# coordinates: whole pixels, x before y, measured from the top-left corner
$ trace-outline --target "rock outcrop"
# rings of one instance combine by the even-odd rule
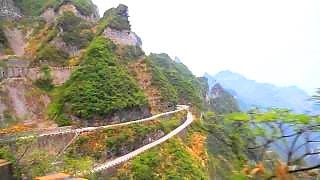
[[[93,6],[92,14],[88,15],[85,15],[79,11],[77,7],[71,2],[67,1],[66,1],[59,6],[60,7],[54,8],[48,8],[42,12],[41,16],[47,23],[52,24],[54,21],[55,23],[56,18],[61,15],[65,12],[71,12],[75,14],[76,16],[80,17],[85,20],[94,22],[99,20],[99,13],[98,9],[95,5],[91,5]]]
[[[13,1],[14,0],[0,0],[0,18],[8,18],[12,19],[21,18],[22,16],[19,9],[16,7]]]
[[[133,32],[129,30],[119,30],[113,29],[109,27],[108,27],[104,30],[103,35],[109,38],[116,43],[116,44],[133,46],[137,46],[141,47],[142,46],[142,42],[140,38]]]
[[[11,48],[15,55],[19,56],[23,56],[25,53],[26,42],[25,41],[25,36],[21,30],[17,28],[11,28],[13,29],[7,28],[5,28],[4,31],[6,38],[8,42],[9,47]]]
[[[109,38],[117,44],[124,45],[133,46],[137,46],[141,47],[142,46],[142,42],[140,37],[138,37],[136,33],[132,32],[130,27],[131,27],[128,19],[129,15],[128,14],[128,7],[122,4],[120,4],[117,8],[113,8],[109,10],[105,13],[103,18],[106,20],[108,25],[104,28],[103,35]]]

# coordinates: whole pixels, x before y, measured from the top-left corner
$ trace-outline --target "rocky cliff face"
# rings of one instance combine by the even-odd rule
[[[140,38],[134,32],[127,30],[119,30],[113,29],[109,27],[108,27],[104,30],[103,35],[109,38],[115,42],[116,43],[122,45],[137,46],[141,47],[142,46],[142,42]]]
[[[0,0],[0,19],[1,17],[4,18],[8,18],[12,19],[11,18],[15,19],[17,18],[21,18],[22,16],[19,9],[16,7],[13,1],[14,0]]]
[[[109,38],[115,42],[116,44],[132,46],[137,46],[141,47],[142,46],[142,42],[140,38],[141,37],[138,37],[136,33],[132,32],[130,26],[128,19],[128,7],[124,5],[121,4],[116,8],[111,9],[105,13],[103,19],[104,19],[109,22],[108,23],[108,24],[103,31],[103,35]]]

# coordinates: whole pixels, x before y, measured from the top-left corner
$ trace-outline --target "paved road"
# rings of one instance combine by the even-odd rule
[[[38,137],[55,135],[70,133],[79,133],[95,131],[100,129],[104,129],[116,127],[125,126],[132,124],[140,123],[144,122],[151,121],[160,117],[161,117],[179,112],[187,109],[188,107],[189,106],[179,105],[177,106],[177,110],[163,113],[155,115],[151,117],[139,120],[116,124],[103,126],[95,127],[89,127],[74,129],[61,129],[54,130],[50,132],[41,133]]]
[[[150,149],[166,141],[179,133],[187,127],[193,122],[193,117],[191,112],[189,111],[188,110],[187,120],[181,125],[177,128],[172,131],[163,137],[158,140],[155,141],[136,150],[125,155],[120,157],[101,165],[96,167],[92,170],[89,172],[87,172],[87,174],[91,174],[105,170],[111,167],[113,167],[127,161],[132,158],[144,152],[145,151]],[[188,109],[188,106],[180,106],[181,109]]]

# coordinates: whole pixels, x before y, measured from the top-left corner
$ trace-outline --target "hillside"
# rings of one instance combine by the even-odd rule
[[[310,101],[310,96],[306,92],[295,86],[287,87],[278,87],[274,85],[265,83],[259,83],[253,80],[250,80],[239,74],[228,71],[224,71],[212,76],[206,73],[205,76],[209,79],[209,83],[211,87],[216,83],[219,83],[225,88],[232,94],[236,96],[243,110],[247,110],[251,108],[256,106],[266,108],[270,107],[287,108],[292,110],[298,113],[314,113],[318,111],[314,107]]]
[[[281,158],[264,156],[271,141],[284,138],[288,135],[283,134],[281,120],[285,123],[299,123],[296,130],[298,137],[314,130],[308,124],[319,122],[319,117],[291,114],[287,111],[278,109],[262,112],[256,109],[247,114],[239,112],[239,106],[250,106],[237,90],[230,88],[232,84],[241,87],[254,87],[250,81],[236,74],[227,75],[223,73],[213,77],[196,77],[178,57],[172,58],[166,53],[145,53],[142,48],[142,39],[135,33],[130,24],[128,6],[121,4],[104,12],[103,18],[98,16],[98,10],[91,0],[0,0],[0,54],[0,159],[4,159],[11,163],[11,175],[16,179],[34,179],[39,176],[52,175],[62,175],[92,179],[135,179],[139,180],[160,179],[260,179],[278,176],[276,168],[282,168],[280,172],[288,173],[289,168],[304,166],[288,160],[287,166],[274,166]],[[275,94],[277,88],[271,85],[265,85],[260,88],[252,88],[251,94],[255,90],[262,91],[261,99],[281,97],[284,102],[291,95],[299,99],[291,103],[298,103],[304,93],[295,88]],[[264,131],[263,126],[266,122],[275,127],[273,132]],[[266,144],[258,145],[265,139]]]

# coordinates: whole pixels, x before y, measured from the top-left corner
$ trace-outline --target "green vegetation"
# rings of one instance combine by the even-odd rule
[[[128,7],[122,4],[121,4],[116,8],[112,8],[108,10],[105,12],[103,17],[100,21],[98,27],[98,33],[101,34],[103,30],[107,27],[109,27],[113,29],[122,30],[130,30],[131,27],[128,18],[127,10],[128,12]]]
[[[58,6],[61,2],[61,0],[45,0],[47,1],[41,0],[14,0],[15,4],[21,9],[23,14],[29,16],[39,16],[45,9],[50,7],[54,7]]]
[[[47,44],[48,45],[44,45],[44,47],[40,49],[40,50],[37,55],[37,58],[35,58],[39,61],[45,61],[51,65],[55,66],[64,65],[67,63],[68,55],[68,54],[63,51],[56,48],[55,46]]]
[[[186,145],[178,138],[174,138],[156,148],[146,152],[136,157],[121,168],[117,172],[111,179],[133,179],[142,180],[165,179],[209,179],[206,170],[197,159],[190,154],[186,149]]]
[[[63,30],[63,32],[61,36],[65,43],[69,45],[74,46],[78,48],[83,48],[87,47],[87,46],[93,38],[94,36],[89,24],[85,21],[82,18],[78,17],[71,12],[64,12],[64,14],[58,18],[58,26],[60,26]]]
[[[182,112],[170,117],[159,118],[159,119],[141,124],[134,124],[126,126],[120,127],[110,128],[79,137],[77,141],[69,148],[67,155],[69,157],[75,158],[84,157],[89,157],[99,162],[103,162],[108,159],[121,156],[136,149],[140,147],[147,141],[151,138],[155,140],[168,133],[177,127],[183,122],[186,112]]]
[[[212,98],[210,95],[209,104],[209,109],[217,113],[218,114],[223,114],[235,112],[239,112],[240,110],[238,103],[234,97],[223,89],[219,84],[217,84],[211,89],[211,93],[209,94],[214,94]],[[217,94],[219,95],[214,95]]]
[[[80,68],[76,70],[68,81],[58,92],[58,96],[55,101],[51,106],[49,114],[53,117],[61,117],[64,115],[74,115],[80,118],[88,120],[92,118],[102,118],[115,112],[135,108],[143,107],[147,105],[147,99],[136,83],[124,68],[118,63],[114,54],[115,46],[111,41],[101,37],[99,37],[95,40],[94,40],[87,50],[86,54],[82,60],[83,62]]]
[[[86,16],[89,16],[94,13],[95,8],[93,2],[90,0],[72,0],[72,1],[76,7],[80,12],[82,14]]]
[[[204,90],[200,82],[184,64],[175,62],[166,54],[151,54],[148,58],[152,64],[157,67],[168,80],[172,86],[177,90],[179,103],[186,104],[191,102],[194,106],[198,108],[202,108],[204,99],[203,94],[205,94]],[[160,78],[155,75],[153,81],[157,81]],[[160,77],[162,79],[165,77]]]
[[[41,70],[42,74],[40,78],[35,81],[35,85],[41,89],[48,92],[52,90],[53,90],[54,86],[52,83],[53,83],[53,80],[51,76],[51,71],[49,67],[47,66],[45,66],[41,68]]]
[[[64,1],[65,0],[45,0],[47,1],[41,0],[14,0],[17,6],[21,9],[23,14],[29,16],[38,16],[46,9],[50,7],[52,8],[56,8],[60,6]],[[92,14],[94,10],[94,5],[91,0],[72,0],[68,2],[70,2],[74,4],[81,14],[88,16]]]
[[[158,87],[161,93],[162,98],[167,102],[171,103],[174,107],[177,104],[178,100],[178,96],[177,91],[173,85],[172,85],[164,74],[164,72],[154,64],[153,63],[148,57],[145,61],[147,65],[151,68],[152,78],[152,85]]]

